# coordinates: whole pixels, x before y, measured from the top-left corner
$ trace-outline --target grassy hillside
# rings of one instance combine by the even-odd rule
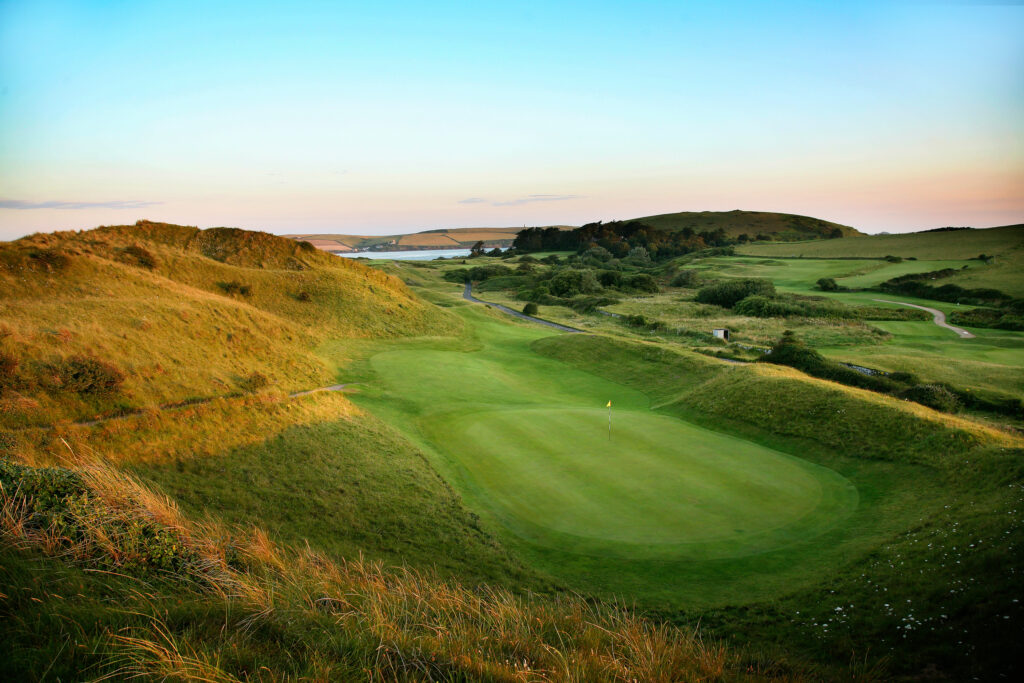
[[[713,231],[721,228],[728,237],[734,238],[745,233],[753,240],[757,234],[773,235],[780,239],[814,239],[827,236],[835,229],[839,229],[844,237],[860,235],[859,231],[851,227],[807,216],[779,213],[735,210],[727,212],[683,212],[642,217],[633,219],[663,230],[674,231],[690,228],[696,232]]]
[[[200,230],[179,226],[144,223],[75,233],[40,234],[0,245],[0,348],[6,360],[0,425],[13,426],[49,423],[208,397],[230,395],[266,388],[293,391],[331,384],[334,378],[313,350],[327,337],[369,337],[449,331],[456,322],[412,295],[398,279],[283,238],[229,229]]]
[[[970,259],[982,254],[995,255],[1024,247],[1024,225],[1012,225],[992,228],[945,231],[934,231],[887,235],[854,235],[840,242],[812,242],[805,244],[768,244],[748,245],[737,249],[739,253],[756,256],[834,258],[883,258],[888,255],[925,260]]]

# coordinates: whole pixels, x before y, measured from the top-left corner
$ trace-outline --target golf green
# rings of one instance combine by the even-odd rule
[[[832,470],[758,444],[651,411],[646,395],[534,353],[530,343],[551,332],[498,323],[473,310],[462,313],[474,323],[475,345],[448,349],[410,344],[384,346],[370,358],[377,392],[363,394],[359,401],[399,425],[416,426],[413,436],[439,454],[441,469],[474,509],[496,521],[518,538],[540,547],[582,555],[631,558],[714,559],[763,553],[822,534],[849,516],[858,505],[858,492],[850,482]],[[613,401],[612,438],[608,437],[606,401]]]
[[[633,410],[613,412],[612,439],[608,438],[607,411],[602,409],[548,407],[475,413],[454,418],[446,425],[453,451],[477,486],[487,492],[486,503],[511,531],[540,544],[578,552],[635,556],[669,555],[709,558],[750,554],[816,535],[847,515],[857,504],[854,486],[832,471],[743,440],[654,413]]]

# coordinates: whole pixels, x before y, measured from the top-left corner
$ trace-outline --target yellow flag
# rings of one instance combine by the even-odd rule
[[[611,407],[611,401],[609,400],[606,407]]]

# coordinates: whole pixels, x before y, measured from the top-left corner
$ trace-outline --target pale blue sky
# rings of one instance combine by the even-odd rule
[[[397,232],[443,227],[587,222],[682,210],[758,209],[810,214],[872,231],[901,231],[947,225],[985,226],[1024,221],[1024,10],[1020,3],[718,3],[598,2],[482,3],[231,3],[61,2],[0,0],[0,240],[39,230],[84,228],[145,218],[206,226],[228,225],[279,232]]]

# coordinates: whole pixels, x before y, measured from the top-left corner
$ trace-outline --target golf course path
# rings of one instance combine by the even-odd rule
[[[566,332],[575,333],[583,333],[584,331],[524,314],[513,309],[499,304],[483,301],[472,296],[472,284],[467,282],[464,289],[463,298],[471,302],[483,304],[497,309],[516,317],[558,329]]]
[[[934,322],[938,326],[946,328],[956,333],[962,338],[966,339],[976,337],[973,334],[961,328],[948,324],[944,313],[936,309],[909,303],[879,299],[873,299],[874,301],[894,304],[911,307],[926,311],[932,314]]]

